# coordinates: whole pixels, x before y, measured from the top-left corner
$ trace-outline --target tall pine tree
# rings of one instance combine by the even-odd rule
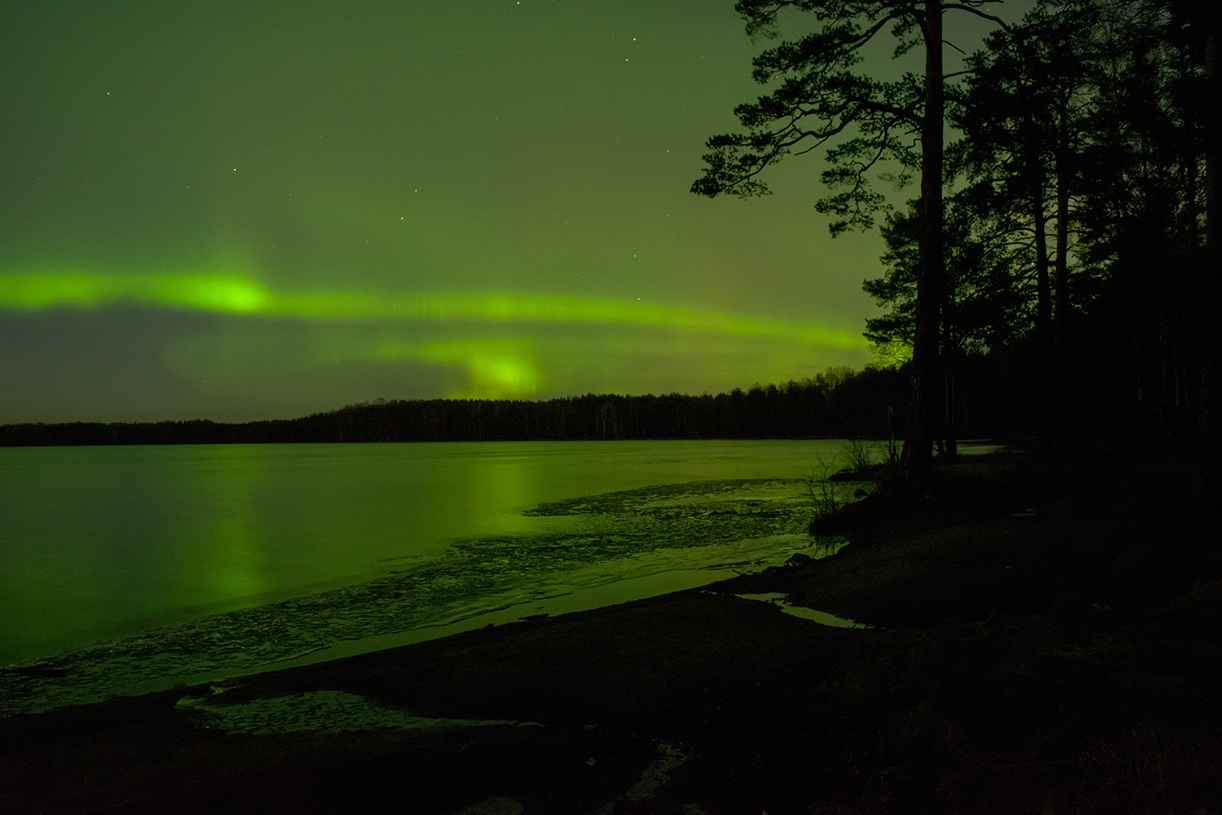
[[[748,33],[776,37],[778,14],[788,9],[808,13],[820,26],[818,30],[768,49],[754,60],[754,78],[762,84],[778,83],[772,92],[734,110],[746,132],[717,136],[709,139],[705,174],[694,183],[691,191],[711,197],[725,192],[747,197],[768,192],[759,173],[787,155],[805,153],[830,143],[823,181],[837,193],[820,200],[818,208],[839,218],[831,226],[833,235],[849,227],[872,228],[875,215],[886,206],[885,197],[872,188],[868,175],[885,161],[897,162],[905,174],[919,171],[921,193],[918,206],[920,219],[913,347],[913,397],[908,432],[901,459],[901,477],[918,482],[928,479],[938,416],[939,316],[944,291],[943,226],[943,139],[945,104],[943,60],[943,10],[969,13],[999,22],[981,9],[997,0],[901,2],[878,0],[739,0],[735,9],[746,19]],[[890,34],[898,57],[919,46],[924,54],[923,78],[911,73],[896,81],[881,81],[858,69],[867,45]],[[911,148],[913,135],[920,140],[919,154]]]

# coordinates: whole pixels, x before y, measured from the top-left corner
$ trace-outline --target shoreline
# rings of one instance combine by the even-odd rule
[[[29,474],[2,491],[14,510],[9,570],[0,599],[0,665],[24,664],[159,629],[277,604],[288,616],[309,615],[308,629],[326,625],[344,611],[301,603],[301,598],[340,595],[360,631],[345,623],[335,639],[409,628],[458,616],[468,602],[479,606],[486,595],[528,596],[523,587],[557,579],[581,585],[608,579],[593,566],[627,556],[637,559],[668,537],[685,548],[767,534],[752,528],[777,524],[732,512],[709,512],[695,501],[685,517],[658,502],[698,497],[699,482],[754,481],[767,494],[773,484],[793,482],[794,518],[788,532],[804,534],[807,520],[801,509],[800,466],[822,448],[804,443],[721,442],[671,445],[650,442],[619,452],[595,445],[390,445],[337,448],[269,448],[257,454],[200,447],[192,450],[152,448],[69,450],[10,463]],[[254,489],[236,504],[226,503],[226,475],[269,466],[285,479]],[[159,508],[130,535],[125,530],[149,499]],[[79,511],[65,513],[55,497],[68,494],[81,504]],[[239,527],[245,523],[242,552],[230,551]],[[342,478],[348,489],[326,491],[331,478]],[[598,506],[582,507],[577,497],[599,497]],[[677,559],[659,552],[665,570]],[[112,478],[127,487],[106,487]],[[388,611],[397,619],[382,626]],[[745,504],[741,494],[726,501]]]
[[[163,646],[170,654],[179,650],[198,623],[157,629],[89,647],[48,656],[30,663],[0,668],[0,719],[14,715],[43,713],[70,706],[102,702],[112,698],[139,696],[175,688],[231,681],[263,673],[413,645],[484,628],[602,608],[707,586],[742,574],[732,562],[636,574],[589,584],[550,583],[535,592],[483,602],[465,612],[406,630],[339,639],[251,662],[241,653],[227,663],[218,655],[181,655],[177,668],[167,668]],[[751,564],[759,571],[768,562],[780,562],[794,548],[787,545],[782,553]],[[262,614],[273,605],[236,612],[240,614]],[[125,645],[142,649],[134,655],[122,656]],[[150,662],[149,676],[141,678],[137,671]],[[792,536],[778,535],[766,539],[781,541]]]
[[[0,716],[40,710],[248,674],[425,640],[492,623],[607,605],[699,585],[783,561],[794,550],[809,547],[804,506],[797,480],[751,479],[682,482],[563,500],[534,507],[532,514],[574,521],[566,531],[456,538],[442,556],[403,568],[389,568],[372,580],[312,594],[232,610],[60,652],[0,670]]]
[[[1028,456],[1002,454],[940,466],[929,492],[861,502],[833,519],[853,543],[835,555],[634,602],[484,628],[421,643],[194,687],[0,720],[0,811],[62,810],[223,811],[616,812],[869,812],[873,811],[1002,812],[1222,811],[1222,701],[1212,692],[1222,657],[1215,639],[1222,613],[1222,563],[1211,542],[1217,525],[1172,466],[1123,466],[1097,459],[1047,466]],[[831,628],[735,594],[785,593],[790,602],[876,626],[869,629]]]

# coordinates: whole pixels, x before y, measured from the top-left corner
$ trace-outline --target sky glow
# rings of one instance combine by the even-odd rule
[[[489,292],[429,292],[383,293],[352,291],[274,292],[249,279],[231,275],[50,273],[0,276],[0,308],[34,310],[63,306],[97,308],[126,301],[159,307],[324,320],[460,320],[642,324],[731,334],[781,337],[844,350],[863,349],[868,345],[860,335],[806,324],[663,304],[560,295]]]
[[[357,341],[337,344],[332,349],[350,361],[412,361],[465,367],[468,379],[466,386],[446,388],[446,398],[529,398],[537,393],[544,379],[535,342],[522,338],[489,336],[437,341],[404,340],[395,334],[395,324],[427,322],[452,323],[577,323],[659,327],[684,332],[780,340],[807,346],[852,350],[866,347],[862,336],[799,323],[663,304],[558,295],[486,292],[274,292],[255,281],[238,275],[31,273],[0,277],[0,309],[32,311],[66,308],[94,310],[125,303],[164,309],[181,309],[343,324],[360,322],[384,327],[382,336],[349,332]],[[239,357],[240,352],[233,348],[217,355]]]
[[[711,393],[808,377],[836,364],[861,368],[869,359],[861,332],[876,309],[859,286],[880,273],[878,235],[828,236],[826,220],[814,211],[822,165],[816,155],[785,163],[768,179],[775,194],[754,201],[691,195],[707,137],[735,129],[734,106],[760,93],[750,78],[750,60],[763,46],[749,41],[730,0],[674,0],[660,16],[654,1],[506,0],[303,6],[267,0],[172,4],[152,0],[64,1],[14,5],[0,30],[0,108],[0,332],[0,422],[288,418],[378,398],[548,398],[588,393]]]

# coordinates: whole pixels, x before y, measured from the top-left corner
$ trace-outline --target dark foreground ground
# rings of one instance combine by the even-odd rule
[[[862,502],[832,521],[854,543],[832,557],[624,606],[488,629],[395,650],[206,686],[0,720],[0,812],[790,813],[1222,813],[1221,558],[1218,551],[1217,502],[1195,496],[1188,473],[1166,465],[1120,466],[1100,457],[1053,466],[1016,454],[940,466],[931,490]],[[872,629],[827,628],[733,594],[785,591],[793,602],[872,624]]]

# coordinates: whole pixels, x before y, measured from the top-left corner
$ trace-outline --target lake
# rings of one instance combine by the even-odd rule
[[[16,666],[0,672],[0,714],[161,687],[188,679],[238,673],[369,650],[533,614],[588,608],[698,585],[777,562],[813,545],[804,530],[811,516],[803,481],[845,444],[838,441],[627,441],[615,442],[262,445],[0,448],[0,666]]]

